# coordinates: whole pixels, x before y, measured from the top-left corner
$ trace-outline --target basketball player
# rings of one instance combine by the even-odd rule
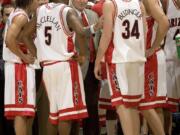
[[[177,110],[179,100],[180,96],[180,83],[179,85],[180,79],[180,62],[178,56],[176,47],[176,43],[175,38],[178,33],[180,33],[180,0],[161,0],[163,7],[164,10],[169,20],[170,25],[167,34],[166,33],[165,44],[164,49],[166,57],[166,63],[167,83],[167,90],[168,102],[167,100],[168,105],[168,109],[165,114],[165,130],[166,134],[171,135],[172,133],[172,113],[170,112],[176,112]]]
[[[29,18],[28,16],[35,10],[38,4],[36,0],[16,0],[16,6],[15,10],[11,13],[6,23],[5,34],[5,41],[3,45],[3,58],[5,61],[5,116],[8,118],[14,118],[15,128],[16,135],[26,135],[27,133],[27,129],[28,125],[29,117],[33,117],[35,113],[35,82],[34,69],[27,64],[32,63],[34,62],[34,58],[25,47],[23,42],[22,41],[22,37],[21,32],[24,27],[24,25],[28,22]]]
[[[162,108],[165,107],[166,103],[166,98],[167,90],[166,86],[164,82],[166,82],[166,77],[165,66],[166,68],[165,59],[165,55],[163,51],[160,47],[162,41],[167,32],[169,23],[162,9],[158,0],[143,0],[143,3],[145,7],[146,11],[147,32],[146,35],[147,38],[146,43],[146,53],[147,61],[145,65],[145,88],[143,96],[143,99],[141,100],[140,109],[146,119],[152,130],[155,135],[164,134],[163,123],[163,115]],[[157,24],[157,30],[155,31],[154,27],[156,22]],[[159,110],[156,112],[155,108]]]
[[[115,135],[117,130],[117,116],[116,112],[115,107],[112,107],[111,102],[111,98],[108,83],[107,78],[106,65],[103,61],[101,64],[101,81],[99,97],[99,115],[100,123],[102,119],[103,121],[103,115],[105,115],[106,121],[106,123],[107,135]],[[98,2],[97,0],[95,4],[91,6],[91,9],[96,12],[99,16],[100,17],[102,16],[102,12],[103,4],[105,1],[106,0],[99,0]],[[102,130],[102,127],[101,128]]]
[[[63,135],[69,135],[71,125],[71,121],[75,119],[79,119],[87,117],[87,113],[84,96],[84,91],[82,77],[80,68],[77,61],[82,63],[85,59],[84,43],[85,41],[85,34],[88,36],[90,33],[90,28],[83,28],[77,17],[75,13],[71,8],[66,6],[62,4],[49,3],[40,7],[37,11],[37,17],[35,16],[34,18],[27,26],[24,30],[24,41],[27,43],[28,47],[34,46],[32,39],[28,38],[36,29],[37,39],[37,57],[44,67],[43,70],[43,78],[46,88],[50,104],[50,113],[49,118],[52,124],[56,125],[58,124],[59,133]],[[75,35],[74,30],[76,33],[76,37],[79,43],[80,51],[77,55],[74,44],[74,37]],[[93,27],[97,28],[97,25],[93,26]]]
[[[103,32],[101,38],[100,43],[97,54],[94,72],[96,77],[100,80],[100,63],[104,56],[105,61],[107,64],[107,71],[108,81],[110,89],[111,98],[112,105],[115,106],[122,126],[123,131],[125,135],[139,135],[140,132],[139,116],[137,109],[143,90],[144,74],[143,70],[144,66],[144,62],[146,61],[145,55],[144,44],[143,18],[143,15],[140,6],[143,4],[138,1],[140,0],[116,0],[112,1],[108,0],[104,2],[103,11],[104,20],[103,27]],[[135,11],[137,12],[130,12]]]

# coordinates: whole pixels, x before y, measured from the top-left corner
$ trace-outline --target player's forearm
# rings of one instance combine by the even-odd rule
[[[36,57],[37,53],[37,52],[34,42],[32,38],[28,38],[32,36],[23,35],[25,36],[23,36],[23,41],[25,44],[25,45],[33,56]]]
[[[157,32],[156,33],[156,37],[153,43],[153,46],[152,46],[155,50],[159,48],[161,44],[161,43],[165,36],[167,32],[169,27],[169,23],[167,17],[165,16],[161,19],[163,20],[159,23],[158,24]]]
[[[95,32],[99,30],[96,26],[95,24],[93,25],[91,25],[87,27],[82,27],[76,30],[76,32],[82,36],[86,36],[88,38],[94,34],[95,34]]]
[[[9,41],[7,40],[5,41],[8,48],[8,49],[21,59],[25,58],[24,57],[24,54],[23,53],[19,48],[17,45],[15,39],[13,43],[13,41]]]
[[[100,63],[105,53],[105,49],[104,48],[100,48],[99,46],[98,50],[95,62],[96,64]]]
[[[111,37],[108,33],[107,37],[105,33],[104,36],[103,34],[100,40],[100,45],[99,45],[97,54],[96,59],[96,63],[99,63],[102,59],[108,47],[111,40]]]
[[[86,56],[85,45],[85,43],[87,39],[85,36],[81,36],[77,34],[76,37],[78,42],[79,50],[79,54],[82,56]]]
[[[67,22],[70,30],[71,28],[74,32],[75,30],[75,33],[80,35],[83,36],[89,37],[93,34],[94,34],[92,30],[97,31],[95,30],[97,30],[98,23],[97,25],[93,25],[86,27],[83,27],[83,26],[78,17],[76,12],[73,10],[69,10],[67,16]],[[92,27],[92,26],[93,26],[93,30]]]
[[[78,30],[78,34],[80,34],[82,36],[86,36],[88,39],[91,35],[90,27],[88,26],[89,27],[84,27]]]

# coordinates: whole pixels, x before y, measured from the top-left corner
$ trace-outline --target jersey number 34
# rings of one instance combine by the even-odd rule
[[[134,23],[131,31],[130,26],[130,21],[128,20],[124,20],[122,24],[122,26],[126,27],[125,28],[125,30],[122,34],[122,37],[125,39],[129,39],[131,37],[136,37],[136,39],[139,39],[140,34],[139,31],[138,20],[134,20],[136,21]]]

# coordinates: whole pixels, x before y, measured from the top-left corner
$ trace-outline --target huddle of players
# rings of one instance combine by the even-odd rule
[[[163,122],[154,108],[168,108],[175,110],[179,101],[178,93],[174,93],[178,78],[178,73],[175,74],[178,63],[177,55],[175,50],[169,52],[169,57],[166,58],[164,52],[161,48],[161,43],[165,36],[165,52],[170,50],[168,47],[175,46],[174,34],[178,34],[180,26],[178,12],[180,5],[180,1],[176,0],[170,0],[166,3],[162,1],[164,8],[167,7],[167,14],[170,19],[170,29],[168,32],[169,23],[167,17],[163,11],[158,0],[121,0],[105,1],[102,9],[103,13],[103,28],[100,23],[87,27],[83,27],[76,14],[72,9],[64,4],[51,3],[43,5],[36,9],[38,5],[36,0],[16,0],[16,8],[11,14],[6,25],[4,46],[3,51],[3,57],[5,61],[5,116],[9,118],[15,118],[15,130],[17,135],[27,134],[28,120],[27,116],[34,116],[35,112],[35,77],[34,70],[37,66],[33,64],[36,57],[43,67],[43,78],[49,100],[50,108],[49,118],[52,124],[58,125],[59,133],[65,135],[69,134],[72,120],[88,117],[85,101],[82,77],[80,67],[78,63],[82,64],[86,58],[86,53],[83,46],[86,38],[102,27],[102,33],[97,53],[94,71],[96,78],[100,79],[101,71],[100,72],[102,62],[106,63],[107,77],[112,105],[115,106],[123,131],[124,135],[139,135],[140,126],[139,111],[143,114],[154,134],[161,135],[165,135]],[[74,43],[75,37],[78,41],[80,50],[77,53]],[[169,76],[172,87],[168,85],[168,93],[167,91],[166,80]],[[166,63],[169,71],[166,78]],[[36,11],[31,20],[29,18],[35,10]],[[157,29],[153,28],[157,22]]]

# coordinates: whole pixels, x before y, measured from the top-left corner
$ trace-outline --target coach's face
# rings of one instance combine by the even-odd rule
[[[74,7],[80,11],[83,11],[86,7],[88,1],[84,0],[86,1],[73,0],[72,1],[72,3]]]

